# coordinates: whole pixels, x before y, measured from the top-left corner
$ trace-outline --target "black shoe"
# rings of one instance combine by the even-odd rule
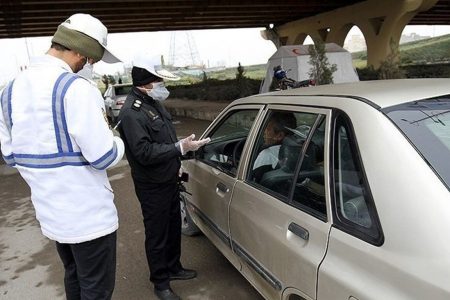
[[[164,290],[159,290],[155,288],[154,290],[154,294],[161,300],[180,300],[182,299],[169,288]]]
[[[192,279],[196,277],[197,277],[197,273],[195,270],[185,269],[184,268],[182,269],[176,273],[170,273],[169,281],[170,280],[185,280]]]

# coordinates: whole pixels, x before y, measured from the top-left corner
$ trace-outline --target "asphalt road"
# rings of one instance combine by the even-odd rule
[[[63,270],[53,242],[42,236],[34,214],[30,199],[30,191],[28,187],[17,173],[8,169],[4,166],[0,166],[0,299],[65,299],[63,283]],[[107,172],[115,193],[116,204],[119,212],[120,227],[118,232],[116,285],[113,299],[137,300],[142,299],[157,299],[153,294],[153,288],[148,279],[149,275],[144,250],[144,233],[141,212],[134,191],[127,162],[123,160],[119,166]],[[201,236],[182,238],[182,261],[185,267],[196,269],[199,277],[188,281],[176,281],[172,283],[173,289],[184,299],[194,300],[201,299],[263,299],[256,291],[202,234]],[[210,122],[186,119],[175,119],[178,136],[183,137],[193,132],[199,137]]]

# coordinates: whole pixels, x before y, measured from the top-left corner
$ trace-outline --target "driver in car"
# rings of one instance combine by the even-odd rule
[[[291,129],[296,129],[296,119],[293,113],[289,112],[277,112],[272,113],[264,131],[262,148],[255,161],[253,167],[253,176],[256,182],[258,182],[262,175],[266,172],[275,168],[279,161],[279,153],[282,141],[287,136],[293,133]]]

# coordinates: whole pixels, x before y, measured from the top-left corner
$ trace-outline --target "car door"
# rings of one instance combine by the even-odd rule
[[[242,262],[242,272],[267,299],[281,299],[284,290],[307,299],[315,299],[318,268],[326,253],[328,236],[331,226],[329,213],[328,168],[329,161],[328,157],[329,123],[331,112],[325,109],[301,108],[290,106],[273,105],[268,107],[264,120],[255,138],[253,149],[248,153],[249,157],[243,179],[236,182],[230,207],[230,229],[233,248]],[[278,154],[279,163],[264,168],[264,175],[258,174],[259,168],[253,167],[260,153],[267,148],[264,141],[267,135],[266,128],[272,121],[272,116],[280,113],[285,115],[280,119],[285,120],[295,116],[296,125],[283,124],[278,127],[286,129],[285,137],[280,143]]]
[[[240,163],[240,156],[258,114],[263,105],[246,105],[232,108],[210,127],[204,137],[209,137],[212,141],[196,152],[195,159],[183,162],[183,168],[189,175],[189,180],[186,184],[187,191],[191,194],[186,204],[195,222],[216,246],[239,269],[236,259],[232,256],[229,234],[228,212],[229,204],[235,183]]]
[[[398,253],[392,253],[389,248],[383,249],[384,236],[380,221],[362,160],[362,153],[359,148],[351,120],[346,113],[336,110],[333,123],[331,155],[333,159],[330,170],[332,170],[331,185],[334,192],[333,203],[334,224],[330,234],[327,256],[321,266],[319,274],[318,299],[437,299],[437,297],[420,296],[414,289],[408,286],[411,282],[409,271],[398,270],[398,265],[392,262],[401,261],[396,257]],[[409,294],[402,291],[400,287],[413,292]],[[380,166],[380,175],[385,172]],[[344,273],[346,280],[341,280]],[[380,143],[382,146],[390,143]],[[419,279],[415,284],[420,285]],[[367,124],[376,124],[371,121]],[[371,120],[366,117],[364,121]],[[414,257],[412,251],[410,257]]]

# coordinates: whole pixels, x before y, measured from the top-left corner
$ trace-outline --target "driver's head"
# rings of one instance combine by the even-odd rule
[[[292,133],[289,129],[296,129],[296,119],[293,113],[287,112],[275,112],[271,114],[271,115],[266,127],[264,131],[264,145],[269,146],[273,145],[280,144],[284,138],[286,136]]]

